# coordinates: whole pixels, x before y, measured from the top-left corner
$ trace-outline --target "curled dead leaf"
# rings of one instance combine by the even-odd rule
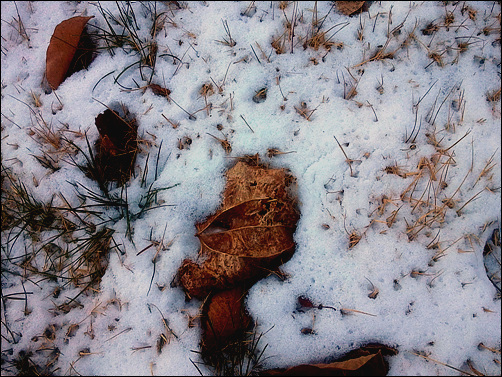
[[[232,289],[216,293],[208,301],[203,310],[203,318],[202,322],[203,332],[203,349],[211,349],[215,347],[223,347],[234,337],[245,330],[251,323],[251,319],[244,309],[244,300],[245,290],[241,287],[237,287]]]
[[[51,38],[46,54],[46,77],[49,84],[52,89],[57,89],[62,82],[64,81],[71,66],[77,51],[82,34],[87,23],[93,16],[88,17],[76,16],[64,21],[57,25]]]
[[[213,290],[229,289],[240,283],[252,284],[290,258],[295,248],[293,236],[299,216],[295,207],[295,201],[291,198],[288,188],[294,180],[285,169],[272,169],[260,164],[256,156],[256,160],[250,159],[240,160],[226,173],[227,183],[223,196],[222,207],[215,214],[196,226],[201,246],[200,253],[205,259],[200,265],[188,260],[184,261],[178,272],[179,281],[190,297],[203,298]]]
[[[135,118],[131,115],[126,107],[123,105],[109,108],[95,118],[95,124],[99,132],[99,137],[96,143],[96,147],[97,151],[95,159],[98,177],[93,177],[98,181],[116,181],[121,184],[128,180],[132,172],[133,167],[138,148],[137,137],[137,124]]]
[[[227,182],[223,195],[222,206],[216,213],[196,225],[197,233],[201,246],[199,253],[203,260],[200,264],[186,259],[177,272],[177,282],[181,284],[189,297],[204,299],[202,322],[203,335],[201,344],[203,357],[211,359],[224,351],[232,341],[238,343],[251,323],[251,319],[244,310],[244,295],[249,287],[291,257],[295,247],[293,237],[299,217],[289,187],[295,179],[284,169],[272,169],[260,163],[258,155],[240,159],[226,174]]]
[[[298,376],[361,376],[365,375],[378,376],[383,376],[387,375],[389,368],[388,364],[383,356],[390,356],[399,353],[396,349],[380,344],[372,344],[360,348],[350,352],[341,358],[331,363],[317,364],[304,364],[295,366],[285,369],[274,369],[262,371],[259,375],[268,376],[289,376],[293,375]]]

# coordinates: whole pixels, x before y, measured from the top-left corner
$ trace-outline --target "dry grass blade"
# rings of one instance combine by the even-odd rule
[[[494,157],[498,149],[498,147],[489,159],[480,173],[478,177],[475,182],[471,188],[471,189],[474,188],[481,178],[488,175],[493,168],[497,165],[497,163],[493,163],[492,165],[493,159]]]
[[[225,20],[222,20],[223,25],[227,38],[223,38],[223,40],[222,41],[218,40],[216,42],[220,43],[229,47],[233,47],[237,44],[235,40],[232,38],[228,24],[229,23]]]
[[[104,341],[105,342],[107,342],[115,338],[124,333],[126,333],[132,330],[132,327],[129,327],[125,329],[111,337]]]
[[[470,376],[476,376],[476,375],[462,370],[447,364],[440,361],[436,360],[424,355],[419,354],[414,352],[408,351],[410,353],[417,356],[421,357],[425,359],[447,367],[463,374]]]
[[[376,315],[362,311],[354,309],[345,308],[341,308],[340,311],[342,314],[346,315],[352,313],[356,313],[363,314],[375,317],[378,315]]]

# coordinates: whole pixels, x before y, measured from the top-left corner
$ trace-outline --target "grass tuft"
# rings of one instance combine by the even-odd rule
[[[263,337],[270,329],[263,333],[258,334],[256,327],[253,331],[247,332],[230,342],[220,349],[212,349],[210,353],[204,352],[192,351],[200,354],[204,363],[198,363],[192,362],[202,376],[197,364],[203,364],[211,370],[215,375],[222,376],[242,376],[257,375],[262,368],[262,365],[265,359],[264,354],[268,345],[262,346],[260,343]]]

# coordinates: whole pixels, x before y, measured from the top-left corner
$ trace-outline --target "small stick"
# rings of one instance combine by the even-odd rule
[[[412,354],[423,358],[427,360],[432,361],[439,364],[447,367],[462,373],[471,376],[476,376],[473,374],[469,373],[444,363],[420,354],[409,351],[406,351]]]
[[[131,328],[133,327],[129,327],[125,329],[119,333],[104,341],[106,342],[122,334],[123,333],[127,332],[133,329]]]
[[[342,151],[345,157],[346,157],[346,161],[348,162],[351,174],[352,177],[353,175],[353,173],[351,165],[352,160],[348,158],[348,157],[343,149],[341,145],[338,141],[335,135],[334,137],[338,145]]]
[[[240,116],[244,121],[251,131],[254,133],[254,131],[250,126],[243,116],[244,115],[240,115]]]
[[[372,104],[367,101],[368,104],[373,111],[373,112],[375,116],[375,122],[378,122],[378,118],[376,113],[374,109]]]
[[[251,48],[256,58],[261,65],[261,62],[256,53],[252,45],[250,45]]]
[[[293,7],[293,11],[291,27],[291,49],[290,53],[293,54],[294,40],[294,29],[296,20],[296,16],[298,3],[296,2],[295,2]]]

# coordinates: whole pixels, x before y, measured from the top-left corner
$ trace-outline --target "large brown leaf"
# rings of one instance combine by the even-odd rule
[[[46,54],[46,75],[48,83],[52,89],[57,89],[64,80],[77,50],[82,33],[87,23],[93,16],[87,17],[77,16],[64,21],[57,25],[51,38]]]
[[[293,179],[285,169],[271,169],[259,163],[258,155],[238,161],[226,174],[227,182],[223,195],[222,206],[217,212],[196,226],[201,247],[199,253],[204,260],[200,264],[186,259],[178,271],[177,277],[188,296],[205,300],[202,310],[202,355],[211,359],[224,352],[230,344],[237,344],[252,320],[244,310],[244,296],[250,286],[291,257],[295,247],[293,236],[299,216],[295,207],[295,202],[288,193],[288,187]]]
[[[285,169],[271,169],[258,163],[257,156],[256,158],[238,161],[226,174],[227,182],[223,195],[222,206],[215,214],[196,226],[201,246],[200,253],[206,260],[200,265],[186,259],[178,272],[179,279],[189,296],[202,298],[213,290],[229,289],[240,283],[245,282],[251,284],[261,278],[268,272],[290,258],[295,246],[293,236],[299,216],[295,207],[295,202],[287,191],[293,179]]]
[[[383,356],[395,355],[398,353],[396,349],[380,344],[371,344],[373,345],[364,346],[349,353],[343,357],[331,363],[319,364],[303,364],[284,369],[274,369],[262,371],[259,375],[268,376],[310,376],[314,375],[319,376],[383,376],[387,375],[389,369],[388,364]]]

